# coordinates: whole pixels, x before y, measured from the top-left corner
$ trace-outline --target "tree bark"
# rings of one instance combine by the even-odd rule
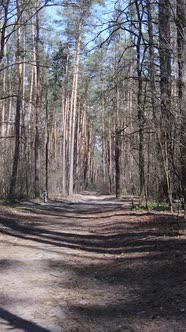
[[[67,53],[65,69],[64,84],[63,90],[62,105],[62,123],[63,127],[62,132],[62,194],[65,195],[66,195],[67,185],[66,177],[67,177],[66,171],[67,167],[67,149],[66,145],[67,125],[67,117],[69,105],[68,86],[69,66],[69,55],[70,57],[69,51],[70,53],[69,47],[69,43],[67,46]]]
[[[177,0],[177,37],[178,57],[179,76],[178,83],[178,87],[180,107],[181,121],[180,147],[181,155],[181,173],[182,185],[184,205],[184,211],[185,211],[184,215],[186,219],[186,0]]]
[[[39,12],[37,10],[36,15],[36,34],[35,49],[36,53],[35,82],[35,144],[34,148],[35,162],[35,198],[39,198],[40,196],[40,146],[39,127],[39,123],[40,103],[40,63],[39,48],[40,28],[39,16]],[[36,7],[38,10],[39,6],[39,0],[36,0]]]
[[[115,146],[115,173],[116,171],[115,178],[116,194],[116,198],[120,198],[121,191],[120,180],[120,164],[121,146],[121,132],[116,129]]]
[[[69,180],[69,195],[73,195],[74,177],[74,157],[75,137],[76,120],[77,108],[77,95],[78,81],[79,71],[80,51],[82,35],[83,17],[83,13],[81,13],[80,16],[78,28],[78,35],[76,45],[74,62],[73,81],[72,85],[71,106],[71,111],[72,117],[71,128],[70,147],[70,151]]]
[[[139,177],[140,181],[139,200],[139,204],[142,205],[144,204],[145,194],[145,162],[144,153],[145,155],[144,146],[144,126],[145,122],[144,109],[143,101],[142,97],[143,93],[143,87],[142,68],[142,64],[143,58],[142,53],[143,51],[141,46],[143,34],[142,36],[142,25],[143,11],[141,14],[138,1],[135,1],[136,10],[138,19],[138,27],[136,48],[137,56],[137,74],[138,78],[137,97],[138,116],[139,126]]]
[[[167,187],[168,200],[171,212],[173,211],[172,198],[172,186],[171,163],[171,127],[172,125],[170,120],[171,108],[171,63],[170,40],[170,3],[166,0],[161,0],[159,3],[159,44],[160,66],[160,86],[161,108],[161,140],[163,157],[164,161],[164,165]]]
[[[20,29],[21,23],[20,2],[19,0],[16,1],[17,13],[17,52],[18,74],[18,84],[17,97],[16,106],[15,127],[15,145],[13,163],[12,173],[11,178],[9,192],[9,198],[11,199],[15,198],[16,192],[17,175],[18,171],[18,167],[20,155],[20,129],[21,115],[22,101],[23,73],[22,63],[21,44],[21,27]]]

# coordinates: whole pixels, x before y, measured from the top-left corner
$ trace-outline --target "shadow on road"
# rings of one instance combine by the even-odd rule
[[[21,329],[21,331],[28,332],[52,332],[34,323],[19,317],[17,315],[13,314],[7,310],[0,308],[0,325],[6,325],[8,330]],[[3,320],[4,322],[1,321]]]
[[[122,327],[127,319],[139,320],[142,325],[144,320],[163,320],[167,322],[174,321],[181,326],[175,330],[182,331],[182,323],[186,324],[186,227],[185,223],[181,218],[164,214],[130,213],[124,210],[118,210],[118,214],[109,210],[110,215],[105,216],[108,212],[107,206],[102,206],[106,209],[98,213],[104,213],[104,219],[99,216],[91,216],[87,219],[86,214],[97,213],[98,207],[83,205],[69,204],[66,210],[62,207],[55,215],[55,206],[39,207],[31,209],[34,215],[27,215],[23,223],[17,221],[12,217],[0,217],[1,235],[7,235],[35,243],[63,249],[62,253],[68,253],[69,249],[74,251],[70,254],[78,257],[78,263],[64,262],[63,254],[55,260],[49,259],[45,260],[47,271],[58,272],[59,280],[55,281],[54,287],[65,289],[73,292],[74,288],[78,288],[79,299],[73,298],[68,301],[68,309],[72,316],[82,321],[95,331],[107,331],[114,332],[113,326],[120,320]],[[20,324],[27,326],[24,331],[32,332],[36,331],[41,332],[48,331],[33,324],[15,317],[1,308],[0,313],[3,319],[10,322],[13,327]],[[74,277],[75,285],[69,280],[64,281],[62,277],[64,270]],[[3,260],[0,264],[0,269],[7,265]],[[171,331],[169,326],[161,331]],[[100,329],[95,330],[99,320]],[[70,213],[70,217],[65,217],[65,213]],[[94,261],[96,256],[98,260]]]

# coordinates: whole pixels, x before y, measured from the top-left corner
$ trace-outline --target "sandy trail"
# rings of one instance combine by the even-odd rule
[[[155,331],[172,332],[186,331],[186,234],[184,221],[176,216],[156,214],[139,213],[127,210],[131,205],[131,200],[116,201],[113,197],[89,195],[74,197],[73,201],[52,201],[46,204],[27,204],[11,210],[1,209],[0,218],[0,270],[1,274],[0,293],[0,332],[10,331],[21,332],[120,332],[136,331],[143,332]]]

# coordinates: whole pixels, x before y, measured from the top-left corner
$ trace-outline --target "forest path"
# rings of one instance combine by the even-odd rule
[[[133,332],[153,332],[157,331],[166,332],[186,332],[186,229],[184,221],[180,218],[166,214],[143,213],[127,210],[131,205],[131,200],[116,201],[113,197],[89,195],[74,196],[73,201],[52,201],[46,204],[34,204],[28,203],[15,209],[1,208],[0,213],[0,282],[0,332],[12,330],[16,332]]]

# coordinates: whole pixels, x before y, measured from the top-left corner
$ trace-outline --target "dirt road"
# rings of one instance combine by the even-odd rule
[[[131,332],[137,331],[142,332],[186,332],[186,229],[184,221],[180,218],[166,214],[142,213],[127,210],[132,203],[128,201],[116,201],[111,197],[83,196],[72,201],[52,202],[45,204],[31,204],[27,203],[15,209],[0,209],[0,332],[10,331],[21,332]]]

